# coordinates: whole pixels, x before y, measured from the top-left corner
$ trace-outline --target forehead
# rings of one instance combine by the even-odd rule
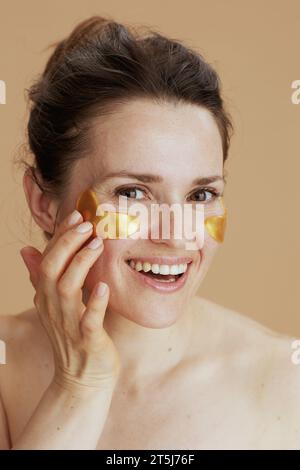
[[[147,100],[135,100],[119,106],[116,112],[105,117],[95,119],[91,134],[93,149],[89,166],[85,166],[91,171],[94,179],[105,172],[124,170],[147,173],[159,174],[165,178],[193,179],[196,175],[201,176],[207,176],[213,173],[222,175],[223,162],[222,141],[215,119],[207,109],[199,106],[187,104],[158,103]]]

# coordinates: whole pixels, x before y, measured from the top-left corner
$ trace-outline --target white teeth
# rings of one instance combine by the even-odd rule
[[[177,265],[173,265],[171,266],[170,267],[170,274],[175,275],[179,274],[179,266]]]
[[[159,273],[162,275],[166,275],[170,274],[170,267],[167,265],[160,265],[159,268]]]
[[[183,273],[185,272],[187,268],[187,264],[180,264],[179,267],[179,273]]]
[[[168,274],[175,275],[184,273],[187,269],[187,263],[183,264],[173,265],[166,265],[152,264],[148,262],[141,262],[139,261],[135,262],[134,260],[130,260],[129,265],[130,263],[131,269],[132,268],[138,271],[142,271],[147,272],[151,271],[155,274],[168,275]]]
[[[151,264],[147,262],[144,262],[143,265],[143,271],[146,272],[150,271],[151,269]]]
[[[137,262],[135,266],[135,270],[140,271],[143,269],[143,266],[141,262]]]
[[[152,264],[151,266],[151,270],[154,274],[158,274],[160,271],[159,265],[157,264]]]

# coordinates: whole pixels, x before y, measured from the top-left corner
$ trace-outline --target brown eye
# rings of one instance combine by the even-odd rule
[[[191,197],[195,197],[196,198],[192,200],[194,200],[197,202],[206,202],[212,199],[218,195],[217,192],[209,190],[202,189],[198,191]],[[210,196],[210,197],[205,195],[208,193]]]
[[[141,188],[133,187],[127,187],[129,188],[124,188],[116,190],[116,194],[119,195],[121,195],[129,198],[138,199],[142,199],[143,197],[143,190],[139,189]]]

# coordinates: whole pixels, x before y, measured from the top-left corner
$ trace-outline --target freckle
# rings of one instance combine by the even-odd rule
[[[281,417],[279,416],[278,415],[277,420],[281,420]]]
[[[190,419],[191,415],[189,414],[187,414],[187,418]]]
[[[172,347],[170,347],[169,346],[168,351],[172,351]]]
[[[60,427],[57,427],[57,430],[60,430]]]

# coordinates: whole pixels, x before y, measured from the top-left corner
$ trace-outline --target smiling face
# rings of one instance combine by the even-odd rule
[[[207,110],[198,106],[186,104],[158,104],[148,100],[136,100],[118,107],[118,112],[95,121],[92,134],[94,151],[87,159],[78,160],[73,167],[70,190],[60,209],[60,219],[64,218],[75,206],[76,201],[81,192],[88,188],[93,188],[101,202],[117,204],[119,195],[129,197],[128,206],[132,202],[144,203],[148,208],[151,203],[180,204],[194,204],[201,201],[206,204],[217,194],[221,195],[224,190],[222,141],[215,119]],[[110,286],[110,298],[108,308],[138,324],[152,328],[163,328],[174,323],[188,305],[191,299],[197,292],[218,247],[218,243],[205,233],[204,246],[199,250],[186,250],[186,239],[164,238],[105,240],[103,253],[91,269],[86,279],[85,288],[89,293],[95,284],[102,280]],[[188,263],[188,269],[178,282],[160,282],[134,269],[139,262],[160,265],[176,265]],[[195,184],[195,179],[220,177],[209,184]]]

